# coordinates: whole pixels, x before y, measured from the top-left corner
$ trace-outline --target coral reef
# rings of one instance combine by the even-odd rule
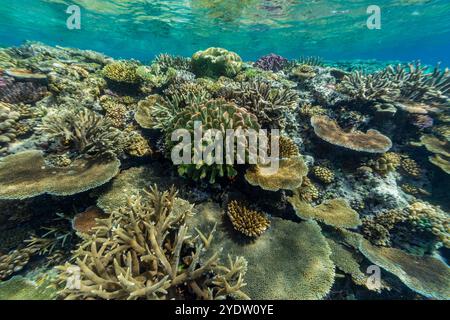
[[[313,126],[315,134],[322,139],[334,145],[361,152],[376,153],[383,153],[388,151],[392,146],[392,141],[387,137],[376,130],[370,129],[365,133],[358,131],[346,132],[342,130],[336,122],[325,116],[313,116],[311,119],[311,125]]]
[[[245,206],[238,203],[235,199],[228,204],[227,210],[227,214],[233,226],[236,230],[249,237],[257,237],[264,233],[268,229],[270,225],[270,220],[263,214],[257,211],[251,210]]]

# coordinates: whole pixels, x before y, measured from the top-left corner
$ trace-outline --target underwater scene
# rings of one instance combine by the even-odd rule
[[[319,0],[0,0],[0,300],[450,300],[450,70],[450,2],[446,0],[347,1]]]

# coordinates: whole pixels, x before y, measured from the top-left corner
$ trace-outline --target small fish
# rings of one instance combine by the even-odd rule
[[[332,10],[331,13],[333,14],[340,15],[342,14],[346,14],[350,13],[350,10]]]

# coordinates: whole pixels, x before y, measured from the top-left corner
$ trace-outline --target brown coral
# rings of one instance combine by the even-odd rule
[[[249,237],[258,237],[262,234],[269,228],[270,224],[270,220],[263,214],[257,211],[251,210],[244,206],[239,204],[235,199],[228,204],[227,214],[235,229],[240,232]]]
[[[311,172],[315,178],[316,178],[320,181],[326,184],[329,184],[333,182],[335,178],[333,171],[326,167],[320,166],[314,166],[311,171]]]
[[[421,176],[422,172],[421,168],[419,166],[415,160],[408,158],[404,158],[401,162],[401,167],[405,173],[411,176],[411,177],[418,178]]]
[[[326,116],[313,116],[311,119],[311,123],[317,136],[326,141],[334,145],[361,152],[376,153],[383,153],[388,151],[392,146],[392,141],[387,137],[380,133],[379,131],[370,129],[365,133],[358,131],[344,132],[337,123]]]

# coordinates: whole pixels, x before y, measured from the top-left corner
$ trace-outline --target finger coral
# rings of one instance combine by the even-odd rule
[[[231,78],[235,76],[241,70],[243,63],[241,58],[235,53],[222,48],[217,48],[213,47],[205,50],[196,52],[192,57],[191,62],[193,72],[199,77],[207,77],[216,78],[221,76],[225,76]]]
[[[301,185],[304,178],[308,173],[308,169],[301,156],[297,156],[286,159],[282,159],[278,161],[279,167],[277,168],[271,168],[270,166],[256,165],[248,169],[245,175],[245,179],[253,186],[258,186],[265,190],[273,191],[277,191],[282,189],[287,190],[293,190],[297,188]]]
[[[313,126],[315,134],[322,139],[334,145],[361,152],[376,153],[383,153],[388,151],[392,146],[392,141],[387,137],[380,133],[379,131],[371,129],[365,133],[358,131],[344,132],[337,123],[326,116],[313,116],[311,119],[311,125]]]
[[[119,171],[120,162],[114,159],[109,161],[76,159],[70,166],[61,168],[48,165],[45,161],[42,152],[35,150],[30,150],[5,157],[0,160],[0,199],[24,199],[47,193],[54,195],[71,195],[86,191],[104,184],[113,178]]]
[[[108,219],[98,220],[99,226],[94,236],[85,239],[75,253],[75,265],[68,264],[58,267],[60,271],[59,281],[64,288],[59,294],[66,299],[88,299],[93,298],[110,300],[163,299],[185,299],[191,297],[199,299],[216,299],[229,297],[248,298],[241,290],[245,285],[243,278],[247,266],[243,258],[229,259],[230,266],[219,265],[219,250],[209,257],[205,257],[205,244],[198,237],[193,239],[186,224],[193,214],[192,207],[188,202],[176,197],[177,192],[173,189],[162,193],[155,187],[143,194],[130,198],[127,206],[115,210]],[[79,268],[81,277],[80,286],[65,286],[70,277],[70,269]]]
[[[227,214],[235,230],[236,230],[249,237],[258,237],[262,234],[269,228],[270,224],[270,220],[263,214],[259,212],[249,209],[243,205],[239,204],[235,199],[228,204],[227,210]]]

